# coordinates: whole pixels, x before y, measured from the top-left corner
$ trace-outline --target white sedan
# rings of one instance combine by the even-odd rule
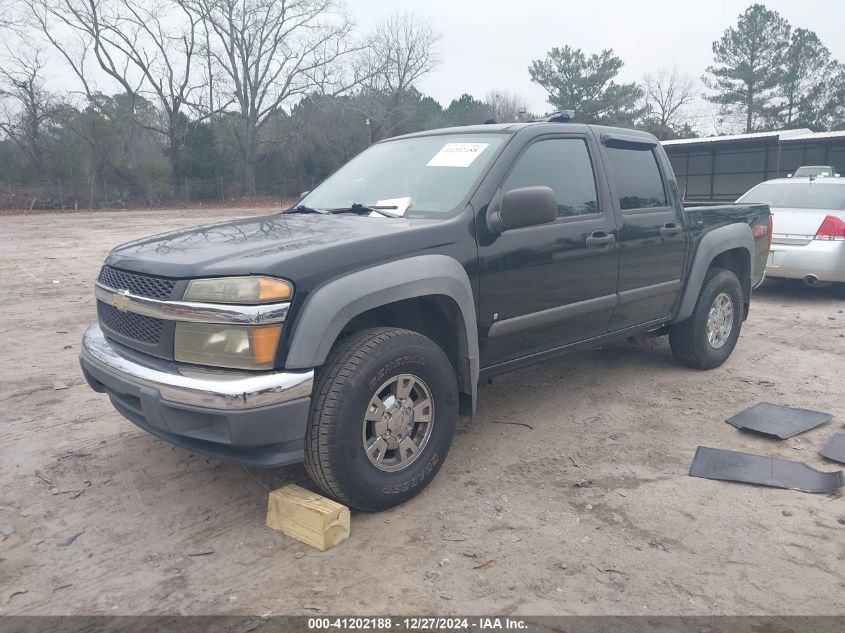
[[[769,203],[772,213],[773,232],[771,248],[766,269],[766,277],[800,279],[810,285],[828,282],[845,282],[845,178],[829,177],[808,178],[794,177],[766,181],[754,187],[737,201],[743,203]]]

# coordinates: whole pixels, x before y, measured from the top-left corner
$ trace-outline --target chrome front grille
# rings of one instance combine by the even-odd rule
[[[114,332],[128,338],[151,345],[159,345],[163,322],[159,319],[129,312],[122,312],[116,308],[101,301],[97,301],[98,316],[101,324]]]
[[[139,296],[161,300],[171,299],[176,282],[175,280],[128,272],[113,268],[105,265],[101,270],[98,280],[101,284],[117,290],[125,290]]]

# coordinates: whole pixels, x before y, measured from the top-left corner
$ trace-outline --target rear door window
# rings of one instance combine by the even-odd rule
[[[635,209],[667,207],[667,200],[663,182],[652,147],[635,148],[607,147],[607,151],[612,167],[612,176],[619,199],[620,208],[624,211]]]

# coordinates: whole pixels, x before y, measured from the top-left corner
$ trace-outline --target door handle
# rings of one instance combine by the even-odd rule
[[[602,230],[596,230],[591,235],[586,238],[586,243],[587,247],[600,247],[606,245],[613,244],[616,239],[615,235]]]
[[[660,233],[662,237],[673,237],[682,233],[682,227],[677,224],[671,222],[666,224],[660,228]]]

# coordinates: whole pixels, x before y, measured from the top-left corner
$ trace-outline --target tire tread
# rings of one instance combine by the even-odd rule
[[[680,363],[686,366],[699,369],[709,369],[715,367],[701,348],[698,338],[706,320],[706,316],[701,305],[702,298],[709,295],[714,278],[725,272],[735,276],[733,272],[727,269],[719,267],[711,267],[706,274],[692,314],[686,320],[671,327],[669,335],[670,345],[673,356]],[[740,289],[740,300],[736,308],[741,311],[743,307]]]
[[[334,346],[324,365],[320,368],[306,434],[305,468],[308,475],[325,493],[348,505],[364,509],[365,504],[355,497],[334,470],[332,464],[337,463],[339,447],[336,440],[336,430],[341,421],[341,402],[345,393],[359,376],[364,363],[385,346],[407,339],[409,343],[423,344],[432,348],[430,353],[446,355],[434,342],[416,332],[407,329],[382,327],[365,330],[351,335]]]

